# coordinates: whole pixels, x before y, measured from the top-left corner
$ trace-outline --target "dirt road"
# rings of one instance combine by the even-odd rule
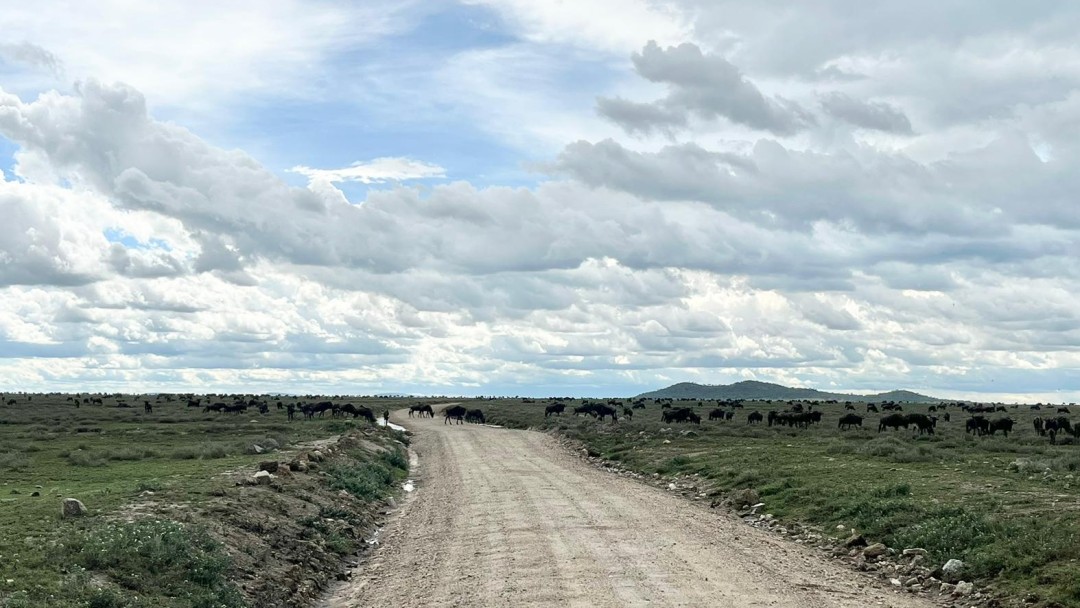
[[[442,419],[411,420],[398,411],[394,419],[416,433],[412,446],[419,456],[416,496],[408,499],[381,535],[381,544],[355,576],[323,604],[324,608],[461,606],[556,606],[591,607],[663,606],[753,607],[845,607],[888,606],[908,608],[933,606],[929,601],[883,589],[870,579],[823,560],[820,554],[750,527],[732,517],[690,503],[659,490],[593,468],[564,452],[552,439],[540,433],[467,425],[444,425]]]

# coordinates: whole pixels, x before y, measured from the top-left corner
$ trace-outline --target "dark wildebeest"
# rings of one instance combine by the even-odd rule
[[[891,415],[883,416],[879,421],[879,425],[878,432],[880,433],[890,427],[894,430],[898,430],[902,425],[906,430],[910,424],[906,416],[902,414],[889,414]]]
[[[762,422],[764,416],[759,412],[755,411],[748,415],[748,424],[753,424]]]
[[[409,411],[408,413],[409,417],[413,417],[414,413],[419,413],[420,417],[423,417],[424,412],[423,411],[423,405],[417,404],[418,405],[413,405],[409,407]]]
[[[144,401],[144,413],[149,414],[153,412],[153,409],[152,404],[148,401]]]
[[[995,433],[995,432],[1001,430],[1006,438],[1011,430],[1014,424],[1014,420],[1007,418],[1001,418],[991,422],[989,426],[989,433],[992,437]]]
[[[907,423],[916,425],[920,435],[925,433],[928,434],[933,435],[937,419],[936,417],[931,417],[921,414],[909,414],[907,417]]]
[[[390,415],[389,411],[384,409],[383,415],[382,415],[384,426],[389,426],[389,421]]]
[[[951,416],[949,412],[945,412],[943,416],[943,419],[945,422],[949,422],[951,418]]]
[[[967,433],[973,433],[978,436],[982,436],[988,434],[989,432],[990,421],[982,416],[975,416],[967,420],[965,431]]]
[[[612,422],[617,422],[617,412],[615,408],[607,405],[594,405],[593,411],[594,415],[599,418],[599,420],[603,421],[605,417],[610,416]]]
[[[873,404],[868,403],[867,406],[867,413],[871,412],[875,412],[876,413],[879,411],[877,407]]]
[[[708,420],[713,421],[711,420],[719,419],[722,421],[726,419],[726,412],[723,410],[718,408],[711,411],[708,416]]]
[[[565,410],[565,404],[561,403],[556,403],[545,407],[545,417],[552,415],[561,415]]]
[[[842,429],[848,429],[853,426],[857,426],[861,428],[862,424],[863,418],[855,414],[849,414],[840,418],[838,428]]]
[[[479,424],[485,424],[485,418],[482,410],[478,409],[474,409],[472,410],[468,410],[465,415],[465,421],[467,422]]]
[[[460,424],[464,422],[464,418],[467,412],[465,407],[458,405],[457,406],[449,407],[444,410],[444,424],[451,423],[451,420],[455,420]]]
[[[286,409],[287,411],[288,420],[293,421],[295,415],[296,407],[293,403],[288,404]]]
[[[633,409],[630,407],[624,407],[623,410],[623,414],[627,419],[632,420],[633,416]]]
[[[1041,417],[1036,417],[1033,421],[1033,426],[1036,433],[1040,436],[1045,436],[1044,422]]]

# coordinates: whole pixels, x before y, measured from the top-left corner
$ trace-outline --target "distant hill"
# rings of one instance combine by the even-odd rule
[[[743,381],[728,385],[705,385],[694,383],[679,383],[660,390],[644,393],[637,396],[646,398],[729,399],[752,400],[830,400],[872,402],[894,401],[903,402],[934,403],[943,400],[905,390],[897,390],[871,395],[861,395],[825,392],[814,389],[789,387],[777,384],[755,381]]]

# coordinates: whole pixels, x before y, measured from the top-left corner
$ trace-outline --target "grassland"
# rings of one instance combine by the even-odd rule
[[[186,407],[186,400],[152,396],[102,396],[102,404],[77,407],[66,395],[5,395],[0,408],[0,607],[23,606],[244,606],[245,598],[231,578],[236,568],[234,547],[211,527],[179,523],[161,515],[164,508],[144,509],[146,503],[168,506],[176,513],[190,513],[235,490],[237,470],[249,477],[260,461],[287,458],[286,451],[362,428],[387,446],[397,433],[371,428],[367,422],[330,418],[290,421],[272,398],[266,415],[252,409],[242,414],[204,413],[201,407]],[[408,467],[402,453],[395,448],[377,455],[360,450],[341,454],[318,479],[332,491],[345,489],[364,501],[374,501],[389,493]],[[337,543],[343,554],[356,549],[356,531],[327,530],[318,535],[321,518],[313,516],[300,531],[323,543]],[[80,499],[90,512],[85,518],[61,518],[63,496]],[[364,399],[378,413],[393,400]],[[282,501],[272,492],[263,492],[282,511]],[[242,512],[231,514],[244,527],[249,518]],[[253,493],[242,497],[257,515]],[[151,401],[153,413],[143,412],[143,401]],[[326,521],[345,521],[340,513]],[[129,403],[135,407],[119,408],[117,403]],[[284,398],[282,406],[296,399]]]
[[[862,430],[840,431],[836,426],[844,406],[837,404],[819,405],[825,420],[809,430],[746,424],[750,411],[784,410],[785,404],[748,403],[731,422],[709,422],[706,415],[716,404],[675,403],[694,406],[704,419],[701,425],[660,423],[660,405],[651,403],[615,424],[567,414],[544,418],[544,402],[527,403],[515,399],[479,403],[494,424],[553,431],[583,443],[591,453],[646,475],[692,480],[699,491],[716,498],[745,487],[757,490],[768,512],[783,520],[809,523],[840,537],[854,528],[869,539],[898,548],[924,548],[937,566],[952,557],[966,562],[965,578],[990,587],[1006,603],[1042,606],[1080,606],[1080,450],[1080,445],[1060,437],[1057,446],[1035,433],[1031,422],[1036,415],[1056,415],[1022,406],[989,417],[1011,416],[1018,423],[1010,437],[975,437],[964,433],[965,412],[951,407],[952,422],[939,422],[935,435],[918,437],[914,431],[876,431],[878,414],[868,414]],[[927,405],[908,405],[904,412],[927,412]],[[860,414],[865,414],[865,404],[856,404]]]

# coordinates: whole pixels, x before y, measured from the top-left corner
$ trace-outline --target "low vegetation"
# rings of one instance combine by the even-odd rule
[[[69,395],[5,395],[0,406],[0,607],[232,608],[253,605],[293,605],[290,599],[264,600],[282,581],[259,582],[268,561],[261,545],[249,556],[243,546],[259,540],[275,543],[277,553],[286,553],[299,541],[344,557],[363,546],[362,533],[372,525],[362,506],[391,494],[408,469],[399,433],[373,428],[367,421],[326,416],[288,421],[285,406],[299,400],[264,398],[270,406],[264,414],[253,408],[238,414],[206,412],[203,407],[188,407],[186,399],[151,396],[95,395],[103,402],[75,404]],[[366,433],[363,445],[355,441],[322,463],[327,476],[304,476],[304,484],[321,484],[328,497],[343,489],[359,499],[338,508],[307,485],[289,497],[287,488],[237,487],[237,480],[249,480],[261,461],[288,461],[306,445],[359,431]],[[61,517],[61,500],[66,497],[81,499],[89,512],[84,517]],[[365,398],[363,402],[379,413],[395,401]],[[322,553],[305,555],[305,562],[329,564]],[[333,567],[311,576],[334,576]]]
[[[1080,448],[1071,437],[1058,436],[1056,446],[1034,431],[1032,419],[1041,413],[1025,406],[985,415],[990,418],[1011,417],[1017,422],[1013,434],[980,437],[965,433],[966,412],[950,406],[951,423],[939,420],[934,435],[918,435],[914,429],[877,433],[878,414],[865,414],[865,404],[855,404],[867,428],[839,431],[838,418],[848,412],[842,404],[818,405],[824,420],[806,429],[746,423],[749,412],[786,409],[787,403],[747,402],[729,422],[709,422],[706,417],[716,403],[676,402],[674,406],[690,406],[702,416],[701,424],[662,424],[660,404],[651,402],[614,424],[571,414],[576,401],[568,401],[564,415],[544,417],[545,401],[497,400],[483,404],[491,422],[513,427],[554,431],[582,443],[590,453],[665,482],[672,478],[690,479],[699,491],[716,502],[737,489],[755,488],[768,512],[781,519],[812,524],[840,537],[853,530],[895,548],[923,548],[937,566],[954,557],[968,564],[964,575],[1010,598],[1024,598],[1029,606],[1080,605],[1080,578],[1076,578],[1076,564],[1080,557]],[[904,405],[905,412],[927,413],[928,405]]]

